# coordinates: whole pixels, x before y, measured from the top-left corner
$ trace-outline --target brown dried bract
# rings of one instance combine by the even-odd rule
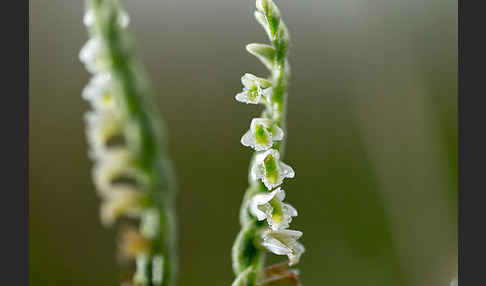
[[[260,283],[265,285],[283,282],[288,282],[296,286],[301,286],[298,276],[297,271],[289,268],[288,262],[283,262],[269,266],[264,269],[264,276]]]

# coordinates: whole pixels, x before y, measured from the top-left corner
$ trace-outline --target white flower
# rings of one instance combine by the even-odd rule
[[[127,12],[123,10],[121,10],[118,15],[118,23],[122,28],[126,28],[129,24],[130,22],[130,18]]]
[[[95,185],[100,193],[104,196],[108,194],[109,195],[114,188],[113,183],[114,180],[123,176],[133,176],[136,174],[133,165],[133,161],[132,157],[128,151],[122,148],[112,148],[105,151],[96,163],[93,169],[93,178]]]
[[[155,208],[152,208],[145,210],[144,213],[141,218],[140,227],[140,232],[143,236],[148,238],[151,239],[155,238],[156,236],[159,232],[160,220],[160,216],[159,211]]]
[[[103,72],[94,75],[86,87],[83,89],[82,96],[84,99],[90,102],[95,110],[102,110],[111,109],[115,107],[115,100],[113,94],[113,84],[111,74]]]
[[[108,57],[107,59],[105,48],[101,39],[97,37],[94,37],[89,39],[80,51],[79,56],[80,61],[83,62],[87,70],[92,73],[100,72],[106,69],[108,65]]]
[[[149,277],[147,269],[149,264],[149,259],[148,255],[138,255],[135,260],[136,264],[136,270],[133,278],[133,282],[137,285],[148,285],[149,282],[147,277]]]
[[[271,190],[275,187],[279,186],[282,182],[284,178],[293,178],[295,174],[293,169],[289,166],[279,160],[280,156],[278,151],[274,149],[270,149],[266,151],[256,155],[254,161],[250,174],[252,180],[262,179],[262,181],[267,188],[267,189]]]
[[[163,280],[164,276],[164,258],[162,255],[158,254],[153,257],[152,262],[152,283],[155,285],[162,285]]]
[[[280,187],[269,193],[259,193],[252,197],[249,208],[251,213],[260,221],[266,219],[269,225],[272,230],[285,229],[289,227],[289,224],[294,216],[297,216],[297,211],[290,205],[282,202],[285,197],[285,193]]]
[[[122,188],[118,187],[105,195],[104,201],[101,206],[101,220],[104,225],[109,226],[113,224],[117,218],[122,216],[133,217],[138,217],[141,213],[141,204],[142,194],[136,190],[126,187]]]
[[[89,9],[85,14],[83,18],[83,22],[85,26],[89,28],[93,26],[95,23],[95,12],[93,9]],[[126,12],[126,11],[121,10],[119,16],[118,23],[122,28],[126,28],[129,24],[130,20],[129,16]]]
[[[237,101],[249,104],[256,104],[265,102],[265,99],[270,97],[272,93],[271,82],[265,79],[259,78],[251,74],[247,73],[240,79],[244,87],[242,92],[238,93],[235,97]]]
[[[301,237],[303,233],[299,231],[291,230],[269,230],[264,231],[262,235],[263,240],[262,244],[266,249],[275,254],[280,255],[287,255],[289,259],[289,265],[293,265],[299,262],[300,257],[305,250],[304,246],[300,243],[296,241]]]
[[[93,9],[89,9],[84,15],[83,20],[83,22],[86,27],[90,27],[94,25],[95,21],[95,14]]]
[[[87,125],[86,134],[89,143],[91,147],[91,156],[95,159],[105,153],[106,149],[106,145],[109,139],[116,135],[120,134],[122,130],[122,122],[120,114],[115,110],[111,110],[100,113],[94,112],[89,112],[85,114],[85,120]]]
[[[263,151],[268,149],[273,146],[274,141],[278,141],[283,139],[284,134],[282,129],[274,124],[273,124],[272,120],[264,118],[254,118],[251,123],[250,129],[245,133],[241,139],[241,143],[245,146],[251,147],[258,151]]]

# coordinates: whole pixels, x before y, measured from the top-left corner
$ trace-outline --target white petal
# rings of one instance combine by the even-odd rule
[[[248,91],[244,91],[239,93],[235,96],[235,98],[237,101],[249,104],[258,104],[259,102],[259,97],[256,98],[256,100],[251,100],[248,96]]]
[[[293,253],[288,256],[289,258],[289,267],[298,263],[302,254],[305,252],[305,248],[304,247],[301,243],[297,242],[296,243],[294,247],[293,252]]]
[[[278,190],[277,195],[276,193],[276,197],[279,201],[283,201],[284,200],[286,195],[284,190],[279,187],[280,188],[275,189]]]
[[[262,95],[266,98],[268,99],[266,100],[270,100],[270,99],[273,93],[273,88],[271,87],[267,88],[262,90]]]
[[[107,142],[111,137],[120,133],[122,129],[122,123],[120,115],[117,110],[113,110],[100,113],[94,112],[87,112],[85,115],[85,120],[87,125],[86,132],[87,138],[92,152],[91,156],[95,159],[103,155],[105,151]]]
[[[240,141],[242,145],[249,147],[253,147],[256,143],[253,136],[252,137],[251,130],[249,130],[243,135]]]
[[[269,0],[257,0],[256,2],[256,6],[257,10],[262,11],[264,11],[268,4],[267,1]]]
[[[95,37],[90,39],[89,39],[80,51],[79,56],[80,61],[83,62],[87,70],[92,73],[95,73],[103,70],[105,66],[106,59],[104,59],[103,44],[100,38]]]
[[[83,22],[85,26],[90,27],[95,23],[95,14],[93,10],[91,9],[85,13],[83,18]]]
[[[115,102],[113,96],[113,84],[111,76],[109,73],[100,72],[95,74],[90,81],[87,86],[83,89],[82,96],[83,98],[91,103],[94,109],[98,110],[109,109],[114,108]]]
[[[155,208],[152,208],[145,210],[141,218],[140,225],[140,233],[145,237],[149,239],[151,239],[155,238],[158,233],[159,233],[160,217],[159,211]]]
[[[278,240],[272,237],[267,237],[262,244],[266,249],[275,254],[280,255],[287,255],[291,254],[292,250]]]
[[[256,125],[262,125],[266,128],[269,128],[271,126],[272,122],[270,119],[264,118],[253,118],[251,122],[251,128],[254,129]]]
[[[147,285],[149,282],[147,278],[148,276],[147,271],[148,267],[147,266],[149,262],[149,258],[145,255],[140,255],[136,257],[136,271],[134,275],[133,280],[136,285]]]
[[[263,163],[263,161],[268,155],[272,155],[273,158],[277,161],[279,161],[280,155],[278,151],[279,150],[274,149],[270,149],[261,154],[261,156],[259,158],[262,163]]]
[[[262,167],[261,164],[257,164],[255,162],[251,168],[250,175],[250,181],[255,181],[262,178],[264,176],[264,172]]]
[[[297,240],[302,236],[302,232],[298,231],[290,230],[276,230],[278,231],[266,230],[262,235],[263,241],[262,245],[270,251],[278,255],[287,255],[289,258],[291,264],[295,264],[297,262],[304,250],[303,246],[295,240]]]
[[[163,280],[164,276],[164,256],[158,254],[157,253],[152,260],[152,283],[155,285],[162,285]]]
[[[102,195],[106,195],[110,193],[113,189],[112,182],[115,178],[131,171],[131,156],[129,152],[124,149],[120,148],[115,150],[111,149],[107,150],[99,159],[96,163],[93,169],[93,176],[94,182],[98,190]]]
[[[279,141],[283,139],[284,135],[284,134],[283,130],[279,127],[278,126],[274,126],[274,130],[272,131],[274,131],[272,135],[272,139],[275,141]]]
[[[297,210],[289,204],[284,203],[283,206],[285,210],[283,211],[286,213],[290,216],[293,217],[297,216],[298,214]]]
[[[101,206],[101,215],[102,223],[107,226],[112,225],[117,218],[123,216],[127,216],[132,217],[140,215],[140,205],[141,193],[133,189],[124,188],[122,189],[117,189],[112,191],[105,196],[105,200]]]
[[[282,174],[283,177],[290,178],[294,178],[295,174],[293,168],[286,164],[282,162],[280,162],[280,170]]]
[[[248,73],[246,73],[242,76],[241,81],[241,82],[245,88],[250,89],[255,86],[255,82],[256,76],[252,74]]]
[[[270,213],[267,217],[267,221],[269,226],[272,230],[283,230],[288,228],[292,220],[292,217],[297,216],[297,212],[293,207],[288,204],[284,203],[281,203],[282,215],[281,213],[282,217],[279,220],[275,221],[273,217],[272,209]]]
[[[127,12],[122,10],[118,16],[119,17],[118,20],[119,25],[123,28],[125,28],[129,25],[130,21],[130,18]]]

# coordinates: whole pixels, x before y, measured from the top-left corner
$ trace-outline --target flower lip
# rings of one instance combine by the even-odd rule
[[[295,174],[294,170],[289,166],[279,160],[280,156],[278,151],[275,149],[270,149],[256,155],[253,165],[251,169],[251,179],[254,180],[262,179],[262,181],[267,189],[271,190],[278,186],[282,183],[284,178],[293,178]]]

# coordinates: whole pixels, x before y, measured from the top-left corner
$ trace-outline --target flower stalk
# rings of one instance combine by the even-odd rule
[[[83,98],[89,101],[93,109],[86,114],[87,134],[90,151],[90,157],[94,160],[93,177],[96,187],[103,200],[101,208],[101,219],[104,225],[109,226],[124,219],[134,223],[136,227],[125,227],[122,233],[121,251],[124,257],[135,262],[136,270],[130,283],[143,286],[176,286],[177,263],[176,228],[174,203],[175,197],[175,185],[172,166],[167,153],[163,124],[151,102],[152,92],[148,81],[140,65],[132,54],[132,43],[127,29],[129,18],[118,0],[88,0],[87,9],[83,20],[89,31],[90,38],[80,52],[80,59],[94,76],[83,91]]]
[[[235,100],[248,104],[259,104],[265,106],[261,117],[253,119],[249,130],[242,136],[241,144],[255,150],[250,166],[249,187],[245,193],[240,211],[240,222],[242,227],[236,239],[232,249],[233,270],[236,278],[231,286],[250,286],[261,285],[286,280],[298,285],[297,271],[288,267],[298,263],[304,248],[297,240],[302,236],[302,232],[288,229],[290,223],[293,217],[297,216],[297,212],[291,205],[284,203],[285,193],[280,186],[285,178],[293,178],[295,174],[293,169],[281,161],[284,153],[284,146],[286,138],[285,129],[285,122],[287,102],[287,95],[286,91],[290,70],[287,55],[289,43],[289,33],[284,23],[280,18],[280,13],[273,0],[256,0],[255,18],[262,25],[270,40],[271,45],[259,44],[249,44],[246,48],[249,53],[257,57],[270,71],[270,76],[266,78],[261,78],[251,74],[244,74],[242,78],[243,90],[235,96]],[[279,255],[287,255],[290,261],[264,268],[264,262],[266,251]]]

